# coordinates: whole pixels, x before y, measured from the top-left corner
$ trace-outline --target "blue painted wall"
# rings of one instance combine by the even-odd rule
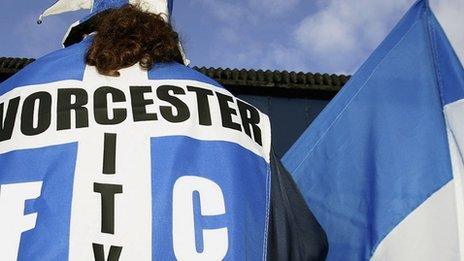
[[[243,95],[237,94],[237,96],[255,106],[270,117],[271,121],[272,135],[274,149],[278,157],[282,157],[285,153],[300,136],[309,125],[324,108],[330,100],[303,98],[291,98],[271,96]]]

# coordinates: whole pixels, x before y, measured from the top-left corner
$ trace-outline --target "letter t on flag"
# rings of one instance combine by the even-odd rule
[[[408,12],[399,23],[284,157],[284,163],[293,176],[310,207],[328,235],[330,248],[328,260],[464,260],[464,167],[463,163],[464,143],[464,70],[426,0],[419,0]]]

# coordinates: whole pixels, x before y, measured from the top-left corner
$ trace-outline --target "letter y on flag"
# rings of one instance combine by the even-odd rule
[[[293,176],[310,207],[328,235],[330,248],[328,260],[464,260],[464,70],[449,42],[426,1],[421,0],[416,2],[399,23],[284,157],[284,163]]]

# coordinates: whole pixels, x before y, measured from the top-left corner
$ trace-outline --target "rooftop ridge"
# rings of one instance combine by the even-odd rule
[[[339,91],[344,84],[349,80],[350,75],[339,75],[335,74],[302,72],[289,71],[269,70],[239,69],[204,67],[193,66],[194,69],[214,79],[225,86],[234,89],[241,89],[247,86],[255,89],[263,90],[263,88],[276,91],[276,89],[291,91],[293,90],[304,91],[328,92],[333,94]],[[0,76],[8,77],[14,74],[36,59],[28,58],[0,57]]]
[[[204,74],[225,84],[255,86],[289,88],[303,88],[311,86],[319,86],[323,89],[338,90],[349,80],[350,76],[343,75],[314,73],[307,72],[309,73],[291,71],[267,70],[256,70],[252,69],[248,70],[244,69],[217,68],[209,67],[199,67],[195,66],[194,69]]]

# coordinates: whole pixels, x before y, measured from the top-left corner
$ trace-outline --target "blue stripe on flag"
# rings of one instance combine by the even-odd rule
[[[118,8],[129,3],[129,0],[94,0],[92,8],[91,15],[92,16],[102,11],[112,8]]]
[[[32,213],[37,213],[37,218],[35,228],[22,233],[19,250],[18,260],[22,261],[37,260],[67,260],[69,247],[69,233],[74,174],[77,151],[77,143],[70,143],[70,144],[51,146],[42,148],[16,151],[3,154],[0,154],[0,165],[2,169],[0,173],[0,185],[19,183],[42,181],[42,189],[40,197],[26,202],[25,215]]]
[[[456,54],[446,36],[443,30],[436,19],[433,13],[429,10],[429,33],[432,46],[435,69],[435,74],[437,77],[437,82],[441,91],[444,105],[464,98],[464,70]]]
[[[216,229],[227,227],[228,231],[228,250],[224,260],[262,260],[265,247],[265,231],[267,207],[266,203],[269,199],[267,184],[268,184],[268,165],[264,159],[234,143],[219,141],[203,141],[181,136],[151,138],[152,164],[153,224],[153,260],[175,260],[172,230],[173,211],[172,201],[165,199],[173,199],[172,190],[177,179],[183,176],[195,176],[205,178],[217,184],[221,189],[224,197],[225,209],[225,214],[214,216],[202,216],[200,210],[199,193],[193,193],[196,251],[203,252],[203,235],[205,229]]]
[[[211,84],[217,87],[223,88],[218,82],[208,77],[193,69],[175,62],[169,63],[155,64],[152,69],[148,73],[149,79],[154,80],[173,80],[171,79],[180,80],[194,80]]]

